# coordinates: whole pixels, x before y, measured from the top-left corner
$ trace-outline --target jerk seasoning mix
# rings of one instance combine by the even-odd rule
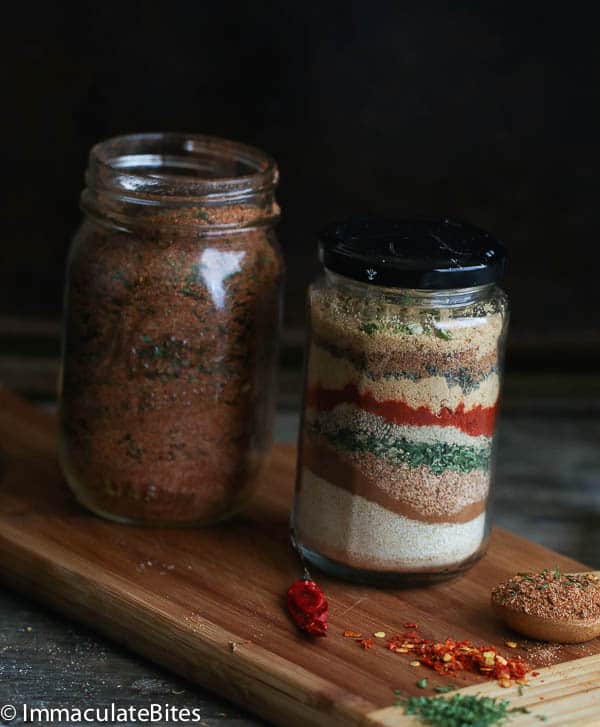
[[[505,247],[485,232],[468,224],[444,219],[385,220],[361,219],[332,225],[321,234],[320,251],[325,271],[309,290],[310,329],[294,517],[294,540],[306,559],[336,575],[371,583],[434,579],[459,573],[484,553],[490,521],[487,506],[492,479],[494,427],[500,389],[502,354],[508,314],[507,297],[497,285],[504,271]]]
[[[505,582],[498,585],[492,592],[492,602],[494,606],[506,607],[521,613],[543,619],[563,620],[576,619],[580,620],[600,618],[600,589],[597,577],[592,573],[563,573],[556,567],[551,570],[545,569],[538,573],[519,573]]]
[[[72,243],[68,266],[60,411],[61,428],[60,457],[68,482],[80,501],[95,512],[118,520],[163,524],[202,524],[217,521],[240,509],[251,494],[270,447],[274,373],[280,310],[281,255],[273,230],[279,212],[274,196],[278,169],[270,157],[251,147],[208,137],[173,134],[146,134],[120,137],[99,144],[91,150],[82,203],[85,218]]]

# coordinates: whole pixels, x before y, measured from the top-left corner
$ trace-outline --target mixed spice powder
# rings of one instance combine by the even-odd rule
[[[596,577],[591,574],[564,574],[557,568],[544,570],[538,573],[521,573],[496,587],[492,593],[492,600],[496,605],[510,608],[535,617],[560,620],[600,618],[600,583]]]
[[[419,298],[375,292],[369,294],[337,281],[314,286],[310,294],[310,328],[305,403],[294,522],[298,541],[308,550],[346,566],[378,573],[423,573],[459,569],[483,551],[486,529],[486,508],[491,476],[492,440],[500,387],[500,348],[506,318],[502,296],[449,309],[424,305]]]
[[[273,384],[279,321],[282,260],[272,227],[279,211],[271,195],[256,195],[247,203],[136,205],[87,190],[83,205],[88,213],[72,245],[68,272],[61,405],[61,461],[69,482],[79,500],[96,512],[122,520],[156,523],[210,523],[226,517],[243,506],[254,490],[269,452],[273,403]]]

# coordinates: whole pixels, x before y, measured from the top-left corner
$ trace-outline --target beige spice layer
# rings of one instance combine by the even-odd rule
[[[480,357],[478,351],[469,350],[458,353],[449,350],[444,353],[429,351],[424,352],[409,348],[392,347],[388,350],[383,352],[341,346],[338,341],[328,340],[314,332],[311,338],[312,342],[338,359],[347,360],[359,370],[363,371],[372,378],[389,378],[401,373],[412,378],[420,378],[432,375],[432,370],[465,374],[476,383],[487,376],[498,364],[497,350]]]
[[[325,439],[314,433],[307,433],[302,444],[302,463],[317,475],[337,486],[376,502],[387,509],[426,522],[467,522],[484,510],[490,482],[489,472],[477,469],[467,473],[447,470],[438,476],[425,465],[414,468],[405,463],[395,464],[368,452],[343,452],[332,447]]]
[[[360,329],[365,320],[356,313],[349,313],[344,305],[339,305],[335,294],[316,290],[311,297],[311,323],[313,332],[327,340],[336,341],[338,345],[364,351],[385,353],[391,350],[410,350],[425,355],[433,353],[445,354],[449,352],[456,353],[471,351],[479,358],[497,351],[498,339],[504,326],[504,317],[499,313],[490,311],[485,317],[475,318],[461,318],[441,320],[437,324],[442,331],[450,334],[450,341],[429,333],[419,334],[385,330],[385,326],[373,336]],[[406,322],[418,321],[418,318],[409,318]]]
[[[334,356],[314,343],[310,346],[307,387],[321,387],[329,389],[340,390],[349,384],[354,384],[361,393],[368,392],[379,401],[391,400],[404,402],[414,408],[426,406],[433,412],[439,412],[441,408],[455,409],[462,403],[467,410],[478,405],[486,407],[494,405],[498,398],[500,384],[498,374],[494,373],[483,379],[477,388],[465,395],[459,386],[450,386],[444,376],[427,376],[416,381],[406,378],[372,380],[346,359]]]

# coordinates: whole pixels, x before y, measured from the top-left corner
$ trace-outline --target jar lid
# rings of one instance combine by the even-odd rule
[[[381,286],[436,290],[468,287],[498,282],[503,275],[507,256],[504,245],[484,231],[470,224],[445,218],[441,219],[418,218],[393,220],[376,218],[359,218],[330,224],[322,232],[319,239],[321,261],[327,269],[355,280]]]

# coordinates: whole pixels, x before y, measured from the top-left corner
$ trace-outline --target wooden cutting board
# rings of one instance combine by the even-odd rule
[[[330,630],[328,638],[312,641],[298,633],[285,612],[284,593],[300,572],[288,541],[288,514],[293,488],[294,450],[288,446],[276,447],[270,472],[251,510],[237,521],[210,529],[185,530],[153,529],[115,525],[88,514],[75,503],[64,484],[55,457],[56,421],[0,388],[0,577],[3,582],[86,624],[127,647],[283,726],[416,725],[415,719],[394,706],[396,688],[407,694],[434,695],[432,687],[449,681],[422,667],[409,666],[410,655],[393,654],[377,638],[369,651],[341,633],[348,628],[370,636],[380,629],[390,635],[403,631],[404,622],[418,622],[425,637],[443,640],[448,637],[499,644],[516,637],[494,620],[488,607],[489,591],[496,582],[516,571],[558,566],[569,571],[584,569],[580,564],[505,531],[495,530],[488,555],[463,577],[425,589],[381,590],[318,578],[330,601]],[[600,639],[580,647],[532,648],[526,655],[534,667],[548,663],[548,651],[557,665],[542,669],[520,697],[516,687],[504,689],[468,674],[452,681],[466,690],[509,698],[513,706],[529,706],[533,713],[513,719],[513,725],[540,725],[538,714],[548,717],[547,725],[600,724]],[[419,689],[415,682],[427,676],[428,689]],[[506,654],[524,653],[507,647]]]

